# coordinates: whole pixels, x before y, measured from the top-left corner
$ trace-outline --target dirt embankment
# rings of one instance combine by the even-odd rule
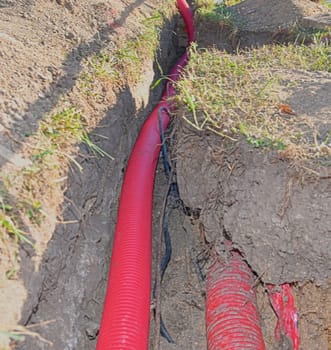
[[[280,284],[287,282],[292,283],[301,318],[300,322],[301,344],[302,349],[328,349],[330,345],[328,331],[330,323],[331,231],[330,209],[331,205],[330,154],[301,167],[281,156],[281,152],[254,147],[243,137],[234,136],[240,141],[234,143],[227,137],[222,138],[211,131],[198,131],[183,122],[179,122],[176,151],[177,176],[181,196],[185,204],[200,213],[197,225],[214,252],[226,259],[225,240],[230,240],[240,250],[262,284],[259,288],[259,302],[267,348],[275,347],[272,332],[275,320],[265,298],[264,283]],[[308,1],[254,1],[247,0],[233,7],[235,23],[224,22],[220,24],[202,19],[198,22],[198,46],[207,48],[216,47],[235,54],[238,49],[290,41],[297,24],[302,25],[309,22],[309,27],[298,27],[305,31],[313,30],[309,21],[304,21],[305,17],[321,16],[330,20],[330,11],[326,8]],[[330,131],[330,110],[328,97],[331,93],[330,72],[308,72],[298,67],[297,69],[284,69],[280,76],[286,82],[282,88],[279,97],[283,103],[291,106],[302,120],[307,119],[311,128],[316,128],[316,137],[325,137]],[[317,26],[327,28],[324,21]],[[197,110],[199,114],[199,105],[196,101]],[[203,77],[197,76],[195,82]],[[314,295],[308,298],[310,291]]]
[[[121,181],[129,154],[142,122],[159,98],[163,82],[151,91],[151,87],[178,57],[176,38],[174,31],[177,19],[173,5],[167,3],[165,14],[157,1],[41,1],[0,2],[1,84],[0,114],[1,150],[0,162],[1,166],[1,200],[18,206],[29,192],[38,207],[38,222],[31,220],[36,218],[34,208],[29,217],[19,206],[14,220],[24,227],[25,233],[35,244],[34,249],[28,244],[23,245],[12,273],[8,275],[11,261],[6,251],[2,250],[0,318],[1,343],[7,350],[9,334],[14,340],[17,322],[29,328],[17,330],[23,334],[29,329],[45,339],[27,335],[25,341],[16,343],[16,349],[94,349],[101,315]],[[70,144],[65,142],[66,135],[80,135],[83,126],[89,133],[90,143],[76,141]],[[26,173],[33,187],[17,191],[21,182],[5,181],[8,176],[26,179]],[[75,131],[73,123],[81,114],[83,123]],[[53,123],[60,117],[71,117],[69,122]],[[12,212],[4,211],[5,218],[9,218]],[[144,56],[136,54],[144,49]],[[49,143],[50,137],[55,139],[55,143]]]
[[[160,76],[159,66],[165,73],[177,55],[177,38],[174,33],[176,19],[168,14],[160,30],[160,51],[156,59],[150,58],[141,62],[132,53],[136,46],[120,46],[135,37],[144,40],[145,29],[160,4],[156,1],[47,1],[22,0],[18,2],[0,0],[0,60],[1,64],[0,117],[1,148],[1,188],[12,203],[20,203],[16,190],[8,193],[8,175],[22,173],[27,161],[39,166],[41,157],[47,165],[47,172],[41,179],[33,198],[41,198],[41,204],[19,208],[19,221],[36,243],[36,250],[24,243],[18,261],[20,270],[8,273],[8,267],[4,268],[1,281],[0,324],[17,322],[30,327],[53,345],[34,337],[27,337],[26,341],[15,344],[17,349],[94,349],[99,325],[121,182],[127,159],[141,124],[160,95],[162,84],[151,91],[150,87]],[[173,237],[173,256],[162,285],[162,316],[176,344],[169,344],[162,338],[161,349],[205,349],[204,308],[204,269],[208,262],[211,245],[222,256],[224,239],[231,239],[242,252],[262,282],[258,287],[262,325],[268,350],[274,347],[273,329],[276,321],[267,299],[263,283],[295,282],[296,301],[300,312],[302,349],[327,349],[330,326],[330,228],[331,187],[329,177],[317,178],[311,173],[298,173],[274,152],[253,149],[244,141],[235,146],[208,132],[196,133],[180,122],[174,156],[182,199],[191,210],[190,218],[176,210],[171,217],[170,230]],[[289,37],[285,23],[291,25],[303,17],[324,13],[325,9],[307,0],[273,1],[247,0],[236,6],[238,18],[245,18],[241,32],[235,32],[198,23],[198,44],[202,47],[217,46],[233,52],[239,45],[246,47]],[[39,143],[28,138],[38,131],[46,117],[73,106],[83,113],[92,142],[115,159],[97,156],[86,143],[75,143],[69,155],[73,161],[54,173],[53,157],[58,148],[41,148]],[[284,93],[283,99],[297,112],[314,121],[323,119],[323,132],[329,128],[330,74],[293,71],[287,72],[288,80],[296,82],[293,89]],[[163,198],[163,190],[167,183],[160,167],[155,190],[155,247]],[[121,57],[114,73],[111,61],[112,56]],[[54,135],[48,124],[41,130],[48,135]],[[129,73],[120,66],[120,62],[127,62]],[[43,220],[36,222],[41,209]],[[63,156],[63,163],[68,163],[68,156]],[[31,146],[38,148],[31,154]]]

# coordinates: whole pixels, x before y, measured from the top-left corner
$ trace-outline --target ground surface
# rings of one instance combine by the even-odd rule
[[[5,185],[6,179],[10,176],[17,182],[22,166],[31,166],[31,148],[40,154],[51,151],[48,147],[40,149],[40,137],[36,144],[27,137],[37,131],[46,114],[53,115],[69,106],[75,106],[85,115],[84,120],[90,127],[93,142],[107,152],[114,155],[114,160],[94,154],[88,146],[81,144],[76,150],[66,147],[65,153],[73,155],[74,162],[67,168],[65,157],[59,165],[54,167],[51,153],[45,158],[46,164],[38,163],[43,170],[36,173],[40,187],[33,185],[32,197],[39,198],[45,217],[36,226],[19,213],[19,221],[35,242],[35,251],[28,245],[24,245],[10,279],[5,275],[11,268],[12,261],[5,250],[1,250],[1,336],[2,346],[7,346],[8,333],[15,337],[14,332],[26,333],[27,329],[18,329],[14,324],[36,325],[29,330],[39,332],[48,342],[32,337],[16,347],[24,349],[49,349],[52,341],[54,349],[95,348],[95,341],[101,314],[111,242],[123,172],[132,146],[142,122],[159,97],[161,85],[150,93],[150,87],[160,75],[159,66],[166,71],[177,55],[173,42],[174,19],[169,16],[159,33],[162,43],[162,55],[156,64],[153,57],[146,58],[140,68],[137,62],[133,73],[141,75],[137,82],[132,76],[124,76],[122,69],[114,84],[113,77],[109,76],[107,62],[102,61],[108,51],[116,50],[145,28],[140,22],[152,15],[157,6],[157,2],[134,1],[130,2],[66,1],[23,1],[19,2],[1,2],[1,130],[1,144],[5,150],[2,154],[1,196],[17,204],[24,194],[13,191],[15,186],[10,186],[11,194]],[[87,67],[99,69],[95,77],[91,74]],[[97,82],[95,87],[91,77]],[[20,270],[15,270],[18,262]]]
[[[329,157],[307,169],[299,172],[277,152],[253,148],[244,140],[235,144],[209,131],[200,132],[184,123],[179,126],[176,151],[177,175],[181,197],[186,205],[200,212],[199,227],[210,244],[226,259],[224,241],[229,239],[243,252],[248,263],[264,283],[296,282],[294,289],[297,302],[301,307],[300,330],[302,334],[302,349],[326,349],[330,347],[328,332],[330,321],[330,250],[331,238],[329,209],[331,205]],[[286,40],[293,24],[304,23],[302,17],[325,13],[322,7],[307,1],[290,2],[270,1],[270,7],[259,1],[245,1],[235,6],[238,28],[232,29],[221,27],[213,31],[213,23],[202,20],[198,25],[198,42],[203,47],[214,47],[224,49],[230,52],[240,47],[246,48]],[[315,124],[322,134],[330,129],[330,106],[327,96],[331,94],[330,73],[320,72],[308,72],[298,69],[284,69],[280,76],[293,84],[283,88],[280,94],[281,101],[291,106],[303,118],[309,118],[311,127]],[[267,348],[275,348],[273,335],[270,331],[275,323],[264,291],[261,287],[258,294]],[[318,313],[303,310],[316,310],[316,302],[321,305]],[[306,284],[305,281],[314,281],[315,284]],[[287,345],[277,345],[284,349]],[[319,171],[325,175],[318,176]]]
[[[54,345],[28,335],[25,341],[10,344],[17,349],[94,349],[100,319],[118,200],[124,168],[140,126],[159,97],[161,85],[150,94],[150,87],[160,75],[158,64],[166,71],[179,53],[173,32],[176,21],[171,15],[161,30],[161,51],[157,63],[153,58],[144,62],[143,79],[129,84],[130,79],[120,79],[120,88],[102,80],[94,95],[82,98],[80,77],[88,61],[105,50],[114,49],[140,29],[137,20],[138,16],[148,17],[158,5],[158,1],[42,1],[17,1],[0,1],[0,147],[1,186],[30,162],[32,146],[37,146],[26,137],[36,132],[45,115],[69,105],[76,105],[84,112],[94,142],[114,157],[114,161],[96,156],[85,144],[79,144],[72,154],[82,168],[81,172],[73,165],[58,171],[52,181],[42,180],[38,192],[46,218],[38,226],[21,216],[20,221],[25,231],[29,231],[36,242],[36,251],[24,243],[18,259],[19,269],[10,279],[4,277],[9,265],[1,254],[0,305],[0,330],[12,330],[17,322],[38,333]],[[243,143],[233,150],[226,150],[229,155],[225,157],[224,146],[219,138],[209,134],[187,136],[185,127],[181,123],[177,128],[176,162],[181,195],[186,205],[196,210],[188,216],[178,209],[171,214],[170,231],[173,238],[173,256],[162,284],[162,316],[176,344],[168,344],[162,338],[161,349],[205,349],[203,268],[208,256],[205,239],[221,244],[224,230],[245,253],[248,261],[264,282],[296,282],[294,290],[300,317],[301,349],[330,349],[331,305],[330,294],[330,230],[331,184],[327,175],[324,180],[308,179],[303,191],[299,181],[286,164],[275,155],[251,150]],[[247,0],[237,6],[237,15],[246,18],[240,36],[230,41],[214,28],[199,26],[198,44],[202,46],[219,46],[231,51],[240,43],[243,47],[270,41],[272,36],[303,17],[326,13],[325,8],[306,0],[274,1]],[[329,73],[286,72],[297,83],[295,90],[284,92],[284,98],[296,111],[312,118],[325,118],[325,129],[330,127],[330,113],[331,79]],[[261,284],[258,288],[258,299],[267,348],[273,350],[275,317],[266,297],[264,288]],[[156,247],[160,215],[167,181],[160,165],[155,190],[154,246]],[[266,252],[266,246],[276,231],[279,240]],[[11,191],[11,202],[15,203],[19,194]],[[291,205],[285,200],[290,185]],[[3,337],[1,345],[8,349],[7,337]],[[282,220],[275,214],[285,208]],[[242,227],[250,228],[246,235],[242,235]],[[312,215],[315,221],[305,220]],[[151,339],[154,330],[151,322]]]

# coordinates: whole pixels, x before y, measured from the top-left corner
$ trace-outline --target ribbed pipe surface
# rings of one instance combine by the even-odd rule
[[[166,107],[166,101],[158,104],[144,125],[132,152],[123,184],[115,233],[107,291],[97,348],[98,350],[115,349],[148,349],[149,318],[150,312],[151,268],[151,234],[152,212],[152,197],[155,169],[159,155],[160,135],[158,125],[158,112],[160,107]],[[163,113],[163,119],[164,128],[168,124],[169,118],[166,113]]]
[[[112,254],[106,295],[97,346],[97,350],[148,350],[149,319],[150,313],[152,230],[152,199],[155,171],[160,149],[159,112],[160,108],[168,108],[167,97],[173,96],[175,92],[173,84],[169,81],[161,100],[147,119],[143,126],[130,156],[123,183],[113,244]],[[192,14],[185,0],[177,0],[177,4],[186,24],[188,25],[187,29],[190,43],[194,36]],[[188,56],[186,52],[173,68],[170,74],[173,81],[177,80],[183,67],[187,63]],[[170,118],[164,109],[162,113],[162,128],[166,129]]]
[[[253,288],[254,282],[254,277],[250,268],[242,259],[239,253],[232,251],[231,256],[226,264],[216,260],[209,269],[207,275],[207,284],[206,289],[207,293],[206,308],[206,322],[208,345],[208,350],[265,350],[263,337],[259,322],[259,317],[256,304],[256,295]]]

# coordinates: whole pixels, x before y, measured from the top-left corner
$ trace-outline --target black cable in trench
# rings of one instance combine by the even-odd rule
[[[173,209],[177,207],[180,200],[178,188],[177,183],[171,179],[172,175],[172,171],[168,155],[165,139],[164,131],[162,125],[162,112],[164,111],[169,114],[168,108],[162,107],[158,110],[159,118],[159,123],[161,142],[161,150],[163,161],[164,168],[166,176],[169,181],[169,186],[167,194],[166,204],[165,209],[163,214],[162,227],[165,246],[165,252],[161,260],[160,265],[160,279],[162,283],[164,274],[171,258],[172,250],[171,239],[168,226],[169,222],[169,217]],[[162,315],[160,315],[160,334],[170,343],[175,343],[168,331],[162,319]],[[156,283],[154,283],[153,293],[153,297],[155,298],[156,288]]]

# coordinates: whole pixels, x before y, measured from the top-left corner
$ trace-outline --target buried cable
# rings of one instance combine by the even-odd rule
[[[166,145],[164,131],[162,125],[162,113],[165,112],[169,115],[168,108],[161,106],[158,112],[161,144],[161,150],[164,168],[166,176],[169,182],[169,184],[164,204],[162,217],[161,222],[161,229],[163,233],[163,237],[165,246],[165,252],[161,260],[159,268],[160,278],[160,284],[161,284],[167,267],[171,258],[172,251],[171,238],[169,231],[168,225],[169,217],[172,207],[169,207],[169,203],[168,199],[172,191],[172,186],[173,184],[171,180],[172,173]],[[169,343],[175,343],[168,331],[163,320],[161,313],[154,309],[154,317],[156,317],[159,312],[160,324],[160,332],[161,336],[165,338]],[[155,281],[153,291],[153,298],[156,299],[156,289],[157,281]]]
[[[106,293],[97,345],[97,350],[148,350],[151,287],[152,215],[152,203],[153,189],[156,167],[160,149],[160,133],[158,119],[159,108],[168,106],[167,99],[175,94],[174,84],[169,82],[160,101],[146,120],[135,143],[126,169],[121,192],[116,227],[114,236],[112,254]],[[194,31],[192,13],[185,0],[177,0],[177,5],[181,14],[185,21],[190,44],[194,37]],[[171,80],[176,82],[188,60],[187,51],[176,63],[170,73]],[[166,115],[162,120],[162,128],[166,129],[170,119]]]

